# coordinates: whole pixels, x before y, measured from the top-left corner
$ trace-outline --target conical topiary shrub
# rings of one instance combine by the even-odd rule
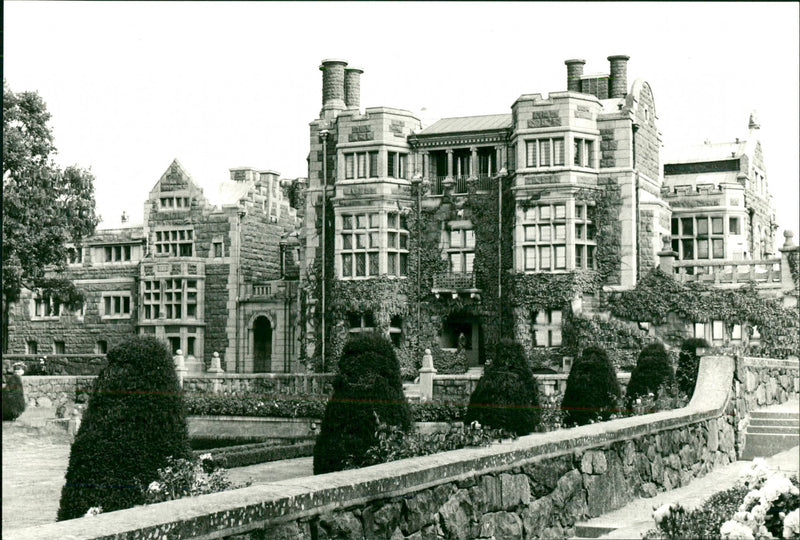
[[[620,391],[615,370],[604,350],[598,347],[587,347],[573,365],[568,376],[566,388],[561,406],[564,411],[564,424],[568,427],[587,424],[594,420],[607,420],[618,405]]]
[[[540,417],[538,387],[534,376],[527,362],[522,345],[505,339],[495,347],[495,361],[487,367],[471,396],[465,419],[466,424],[476,421],[485,426],[497,429],[504,429],[517,435],[524,435],[535,431],[538,426]]]
[[[134,337],[108,352],[108,364],[95,381],[84,417],[71,449],[65,484],[62,490],[58,520],[65,520],[83,516],[90,507],[100,507],[106,512],[128,508],[145,502],[139,485],[146,485],[157,478],[157,469],[164,467],[168,457],[191,458],[184,406],[171,354],[165,343],[150,337]]]
[[[669,390],[674,386],[675,379],[673,369],[668,354],[663,345],[659,343],[647,345],[639,354],[636,366],[632,372],[626,395],[626,408],[631,409],[635,399],[653,393],[656,397],[662,386]]]
[[[23,385],[21,377],[14,373],[3,373],[2,400],[2,421],[12,421],[17,419],[24,411],[26,407],[24,396]]]
[[[699,358],[697,354],[697,349],[710,347],[708,342],[701,338],[690,338],[682,342],[678,358],[678,363],[676,373],[676,380],[679,391],[684,394],[690,399],[693,395],[699,368]]]
[[[363,465],[367,449],[376,442],[375,433],[378,421],[407,430],[412,426],[411,413],[404,396],[399,364],[391,342],[377,333],[368,333],[352,339],[345,344],[339,363],[339,373],[334,383],[334,392],[325,409],[320,432],[314,448],[314,474],[332,472]]]

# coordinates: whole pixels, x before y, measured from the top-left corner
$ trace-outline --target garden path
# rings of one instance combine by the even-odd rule
[[[33,426],[16,422],[2,422],[2,529],[7,530],[55,522],[70,451],[70,438],[67,432],[56,427]],[[228,477],[235,484],[242,484],[250,479],[256,484],[278,481],[300,476],[311,475],[313,470],[311,457],[279,461],[228,470]]]
[[[705,476],[694,480],[689,485],[659,494],[650,499],[637,499],[626,506],[608,514],[577,524],[576,534],[584,538],[623,539],[640,539],[645,532],[655,527],[652,517],[653,508],[670,503],[679,502],[684,508],[691,509],[698,507],[702,502],[715,493],[735,486],[742,469],[752,461],[738,461],[712,471]],[[800,461],[800,447],[796,447],[765,459],[771,470],[797,474]]]

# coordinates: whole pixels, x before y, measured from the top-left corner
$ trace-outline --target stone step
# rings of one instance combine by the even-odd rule
[[[575,538],[579,539],[588,538],[598,538],[603,535],[607,534],[617,529],[619,527],[608,525],[609,526],[592,525],[577,523],[575,526]]]
[[[800,435],[796,433],[788,435],[786,434],[777,434],[757,433],[757,434],[747,434],[745,445],[741,459],[746,460],[751,460],[756,457],[769,457],[794,447],[800,445]]]
[[[797,426],[777,426],[773,425],[759,426],[755,426],[749,425],[746,431],[748,436],[752,434],[775,434],[798,435],[798,430]]]
[[[752,418],[749,427],[771,426],[794,427],[800,427],[800,418],[790,419],[761,418],[760,418]]]
[[[784,419],[789,420],[796,419],[800,418],[800,413],[796,412],[782,412],[760,411],[754,411],[750,413],[751,420],[768,418],[769,419]]]

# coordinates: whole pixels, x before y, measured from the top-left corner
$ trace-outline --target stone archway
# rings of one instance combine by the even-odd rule
[[[262,315],[255,318],[252,325],[253,347],[253,372],[258,373],[263,373],[271,371],[272,341],[272,336],[273,330],[271,321],[265,316]]]

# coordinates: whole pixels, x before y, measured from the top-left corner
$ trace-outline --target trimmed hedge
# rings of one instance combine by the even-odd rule
[[[626,402],[627,407],[630,408],[636,398],[646,396],[651,393],[658,397],[659,390],[662,386],[669,391],[674,386],[675,378],[671,363],[667,352],[662,344],[652,344],[645,347],[639,355],[637,364],[631,374],[631,378],[627,387]]]
[[[190,395],[186,394],[184,400],[188,415],[207,416],[241,416],[291,418],[321,418],[324,413],[327,401],[323,398],[300,398],[262,399],[256,396],[250,397],[203,395]]]
[[[166,466],[168,456],[178,459],[191,457],[184,407],[171,353],[166,344],[151,337],[134,337],[108,352],[108,365],[96,379],[82,423],[72,446],[57,519],[66,520],[83,516],[89,508],[100,506],[105,513],[145,503],[140,487],[158,478],[158,469]]]
[[[2,421],[11,421],[15,420],[24,412],[26,405],[24,395],[23,384],[20,376],[13,373],[3,373],[2,400]]]
[[[466,407],[462,405],[456,405],[443,403],[429,402],[421,403],[409,403],[414,422],[457,422],[464,421],[466,413]]]
[[[620,390],[615,370],[604,350],[598,347],[587,347],[574,363],[569,374],[561,406],[564,411],[564,424],[568,427],[579,425],[584,425],[596,420],[607,420],[617,406],[620,394]]]
[[[495,346],[495,360],[487,367],[471,396],[465,419],[467,425],[475,421],[490,428],[506,430],[516,435],[523,435],[536,431],[540,421],[538,386],[526,358],[521,344],[505,340]]]
[[[261,463],[312,456],[314,452],[315,441],[307,441],[293,444],[276,446],[266,443],[235,446],[217,450],[209,450],[195,451],[193,455],[198,456],[210,452],[214,461],[219,466],[227,469],[252,465]]]
[[[676,380],[679,390],[691,399],[693,395],[699,368],[699,359],[697,352],[697,348],[709,348],[708,342],[701,338],[690,338],[682,342],[678,359],[678,364],[676,376]]]
[[[392,343],[378,333],[370,333],[352,339],[345,344],[339,363],[339,372],[334,383],[334,392],[326,407],[314,452],[314,474],[320,474],[363,465],[367,450],[375,443],[376,429],[379,421],[406,431],[412,426],[411,413],[404,395],[399,365]]]

